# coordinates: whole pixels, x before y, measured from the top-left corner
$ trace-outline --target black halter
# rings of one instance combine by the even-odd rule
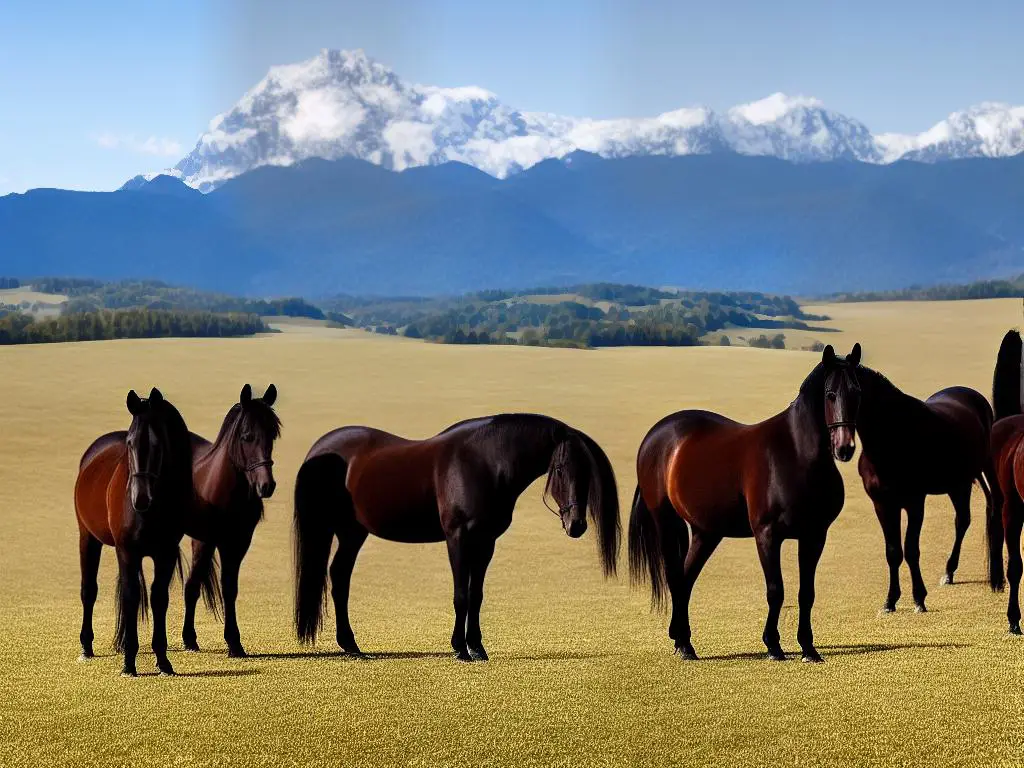
[[[268,467],[272,467],[274,463],[272,459],[265,459],[252,462],[245,466],[244,472],[248,473],[265,466]]]
[[[827,428],[831,431],[843,427],[847,427],[856,428],[856,421],[848,420],[841,420],[827,424]]]

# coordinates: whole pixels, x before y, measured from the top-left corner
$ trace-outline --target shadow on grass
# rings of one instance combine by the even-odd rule
[[[311,650],[309,651],[254,653],[249,654],[248,658],[255,659],[299,659],[336,658],[362,662],[385,660],[447,658],[453,657],[451,652],[421,652],[417,651],[399,652],[370,652],[363,655],[355,655],[340,651],[323,651]]]
[[[826,658],[832,656],[851,656],[884,653],[905,650],[930,649],[960,649],[971,647],[967,644],[949,643],[898,643],[894,644],[874,643],[835,645],[822,645],[817,648]],[[709,656],[701,656],[700,660],[707,661],[767,660],[767,651],[759,652],[742,652]],[[801,654],[797,651],[788,654],[789,660],[800,660]]]

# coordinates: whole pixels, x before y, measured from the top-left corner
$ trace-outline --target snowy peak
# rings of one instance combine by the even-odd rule
[[[826,108],[817,98],[779,93],[717,113],[705,107],[687,107],[644,118],[595,119],[520,111],[502,103],[496,94],[476,86],[451,87],[411,84],[361,50],[324,50],[308,61],[273,67],[231,110],[214,118],[189,155],[166,172],[205,192],[246,171],[266,165],[290,165],[309,158],[357,158],[394,170],[453,161],[466,163],[501,179],[549,158],[561,158],[578,149],[605,157],[705,154],[719,152],[772,156],[796,162],[856,161],[886,164],[903,158],[931,162],[962,157],[1003,156],[1024,152],[1024,108],[989,102],[954,114],[921,134],[873,134],[862,122]]]

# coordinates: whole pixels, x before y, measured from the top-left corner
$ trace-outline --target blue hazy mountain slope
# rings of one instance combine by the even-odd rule
[[[1024,157],[881,165],[852,162],[802,163],[732,154],[604,159],[577,151],[562,160],[547,160],[502,182],[467,165],[452,163],[395,173],[356,159],[306,161],[290,167],[263,167],[237,177],[204,196],[169,176],[134,180],[118,193],[88,193],[42,190],[0,198],[0,273],[16,276],[51,274],[103,277],[151,277],[210,289],[262,293],[451,293],[486,288],[612,280],[704,288],[753,289],[807,294],[975,279],[1024,272]]]

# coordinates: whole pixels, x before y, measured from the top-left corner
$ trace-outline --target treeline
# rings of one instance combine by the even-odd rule
[[[257,314],[224,314],[141,309],[127,309],[68,314],[48,319],[35,320],[32,316],[21,313],[12,313],[0,318],[0,345],[136,338],[177,337],[230,337],[247,336],[269,330]]]
[[[21,287],[20,281],[16,278],[4,277],[0,277],[0,290],[9,289],[16,289]]]
[[[1024,274],[1013,278],[977,281],[963,284],[945,284],[930,286],[912,286],[905,289],[886,291],[875,291],[831,294],[828,299],[839,302],[910,301],[939,301],[989,299],[996,298],[1024,298]]]
[[[87,279],[50,277],[32,280],[32,284],[36,291],[66,295],[69,299],[61,309],[66,314],[95,312],[104,309],[143,308],[153,310],[188,311],[253,314],[264,316],[282,316],[326,319],[323,310],[301,298],[295,297],[266,300],[245,298],[169,285],[160,281],[126,281],[108,282]]]

